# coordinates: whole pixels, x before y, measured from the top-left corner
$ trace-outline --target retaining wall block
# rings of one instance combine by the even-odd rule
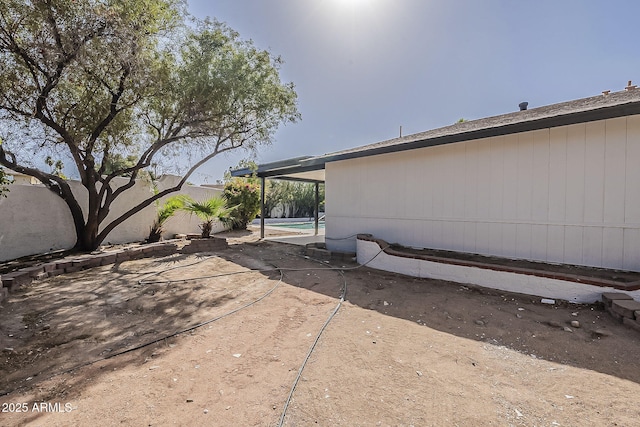
[[[63,268],[59,269],[52,270],[47,273],[49,276],[50,277],[54,277],[65,273],[65,269]]]
[[[194,239],[190,241],[190,243],[182,248],[181,252],[187,254],[201,252],[209,252],[224,249],[226,249],[228,246],[226,239],[220,238],[210,238],[206,239]]]
[[[640,311],[640,302],[633,300],[628,300],[617,300],[613,301],[612,307],[612,311],[626,318],[634,319],[634,315],[635,311]]]
[[[634,314],[636,321],[640,321],[640,310],[636,311],[635,310]]]
[[[623,324],[632,328],[639,332],[640,332],[640,321],[638,321],[625,317],[624,317],[622,323],[623,321]]]
[[[31,283],[31,277],[29,273],[19,271],[15,271],[17,272],[12,272],[2,275],[2,279],[1,277],[3,287],[8,288],[10,292],[12,292],[17,289],[21,286],[27,284]]]
[[[138,259],[144,257],[143,249],[141,248],[135,248],[137,249],[132,249],[126,252],[129,252],[129,256],[131,260]]]
[[[611,308],[613,301],[618,300],[630,300],[634,299],[629,295],[621,292],[607,292],[602,294],[602,301],[607,308]]]
[[[21,272],[27,273],[30,277],[34,278],[39,274],[44,272],[44,268],[41,264],[40,266],[36,266],[28,267],[18,270]]]
[[[35,280],[40,280],[45,279],[49,277],[49,273],[44,271],[37,274],[38,275],[31,277]]]
[[[113,253],[114,254],[104,254],[100,256],[100,265],[103,265],[101,266],[112,264],[116,262],[117,254]]]
[[[116,255],[116,262],[121,262],[130,260],[131,258],[129,251],[124,251],[120,252],[117,252]]]
[[[100,266],[102,261],[100,257],[98,256],[94,256],[94,257],[87,259],[85,263],[83,268],[91,268]]]
[[[65,260],[61,260],[57,262],[56,263],[56,269],[60,270],[64,270],[65,268],[73,266],[72,265],[72,260],[66,259]]]
[[[74,265],[76,266],[65,267],[64,269],[65,273],[72,273],[77,272],[82,270],[82,267],[79,265]]]
[[[86,268],[85,267],[90,259],[87,258],[82,258],[78,259],[74,259],[72,262],[72,267]]]
[[[9,289],[4,287],[0,286],[0,302],[8,298],[9,294]]]
[[[157,255],[170,255],[176,253],[178,249],[178,245],[174,243],[170,244],[163,244],[156,247],[154,253]]]
[[[44,271],[47,272],[47,273],[57,269],[57,264],[54,262],[50,263],[48,263],[43,265]]]

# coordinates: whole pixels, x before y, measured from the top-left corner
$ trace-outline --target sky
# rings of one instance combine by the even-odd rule
[[[453,124],[461,118],[471,120],[517,111],[519,102],[527,101],[530,108],[597,95],[605,90],[620,91],[632,80],[640,85],[640,2],[633,0],[547,0],[524,1],[503,0],[188,0],[188,11],[197,18],[212,17],[224,22],[258,47],[282,57],[281,79],[295,84],[302,119],[298,123],[283,125],[277,131],[273,144],[260,147],[255,162],[264,163],[295,157],[328,153],[394,138],[402,134],[407,135]],[[216,157],[199,169],[189,180],[197,184],[213,183],[223,177],[223,172],[249,156],[245,151]]]

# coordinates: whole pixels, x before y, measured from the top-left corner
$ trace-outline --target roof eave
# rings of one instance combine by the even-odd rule
[[[304,161],[305,165],[324,165],[329,162],[386,154],[434,146],[518,133],[556,127],[640,114],[640,102],[635,102],[557,116],[547,117],[461,133],[417,140],[405,143],[371,148],[371,149],[332,155],[313,157]]]

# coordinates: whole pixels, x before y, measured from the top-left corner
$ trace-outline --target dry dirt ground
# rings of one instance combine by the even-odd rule
[[[640,426],[640,334],[616,322],[597,305],[544,305],[536,298],[445,282],[407,277],[343,263],[329,265],[303,258],[298,246],[256,241],[255,234],[231,234],[229,249],[215,253],[136,260],[56,277],[22,288],[0,305],[0,425],[93,426],[97,425],[270,426],[304,426]],[[346,286],[346,299],[322,333],[301,374],[286,411],[285,406],[298,373],[320,331],[338,305]],[[581,327],[564,330],[576,319]]]

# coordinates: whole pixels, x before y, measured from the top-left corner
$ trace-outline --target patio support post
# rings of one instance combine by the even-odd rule
[[[315,202],[314,219],[315,233],[314,235],[318,236],[319,220],[319,184],[317,181],[315,184]]]
[[[265,234],[265,196],[266,178],[261,176],[261,191],[260,198],[261,196],[260,209],[260,238],[264,240]]]

